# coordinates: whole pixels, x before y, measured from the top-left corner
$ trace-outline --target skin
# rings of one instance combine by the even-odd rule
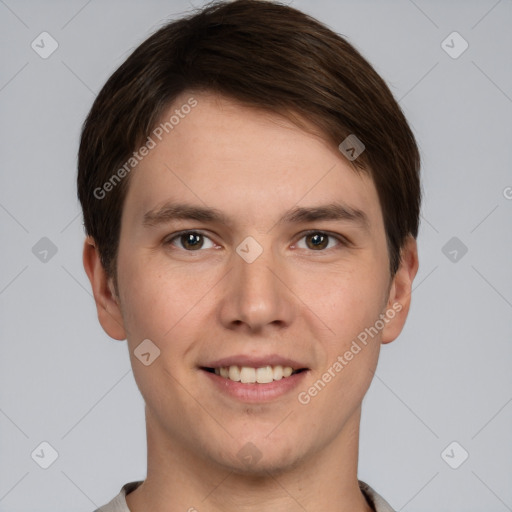
[[[193,95],[199,104],[146,156],[132,173],[123,212],[117,266],[118,292],[102,267],[92,238],[85,239],[84,266],[92,285],[100,322],[109,337],[128,341],[134,376],[146,403],[148,466],[146,481],[126,498],[131,512],[168,512],[195,509],[202,511],[371,511],[356,482],[361,403],[376,368],[381,344],[393,341],[403,328],[409,309],[412,282],[418,269],[417,246],[412,237],[405,243],[400,270],[391,279],[382,213],[373,181],[365,174],[357,173],[346,159],[318,134],[304,131],[282,117],[243,106],[225,98],[204,92]],[[302,362],[307,369],[296,389],[264,403],[247,403],[220,392],[200,366],[206,362],[236,354],[257,355],[276,354]],[[364,330],[395,304],[402,308],[307,405],[298,402],[298,393],[311,387]],[[144,226],[144,214],[158,209],[170,200],[219,209],[230,219],[229,225],[193,220],[171,220],[161,224]],[[297,206],[310,207],[341,202],[366,213],[368,228],[348,220],[323,220],[294,224],[277,222],[286,211]],[[160,349],[160,356],[147,367],[135,357],[134,351],[143,339],[149,339]],[[261,245],[263,253],[250,264],[238,255],[235,248],[249,235]],[[200,249],[190,249],[180,237],[170,240],[179,230],[196,230],[205,236]],[[305,230],[315,230],[335,235],[319,250]],[[250,441],[259,455],[249,464],[236,455]],[[178,99],[168,112],[187,101],[191,92]],[[345,245],[334,236],[348,240]]]

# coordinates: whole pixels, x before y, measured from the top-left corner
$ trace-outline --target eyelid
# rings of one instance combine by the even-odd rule
[[[176,232],[172,233],[163,239],[163,245],[172,245],[172,242],[177,239],[183,235],[192,233],[201,235],[205,238],[209,239],[214,245],[218,245],[213,239],[202,230],[198,229],[186,229]],[[188,252],[200,252],[201,249],[195,251],[185,251]],[[179,249],[181,248],[176,248]]]
[[[300,233],[292,245],[292,248],[303,238],[313,234],[323,234],[338,241],[339,245],[338,246],[316,251],[310,250],[312,252],[324,253],[339,248],[339,246],[344,247],[350,246],[351,242],[345,237],[339,233],[335,233],[330,231],[318,229],[310,229]],[[218,245],[206,232],[200,229],[185,229],[171,234],[164,238],[163,244],[172,246],[172,242],[181,236],[185,234],[193,233],[198,234],[210,240],[214,245]],[[186,252],[201,252],[202,248],[196,251],[189,251],[182,249]]]
[[[339,233],[335,233],[327,230],[319,229],[312,229],[301,232],[297,237],[293,245],[295,246],[296,243],[303,238],[309,235],[316,234],[322,234],[335,239],[338,241],[340,246],[350,246],[351,242],[344,236]],[[328,252],[337,248],[333,246],[333,248],[315,251],[311,249],[311,252]]]

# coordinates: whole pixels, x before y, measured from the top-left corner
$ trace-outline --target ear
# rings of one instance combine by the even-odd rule
[[[409,310],[411,300],[412,284],[417,272],[419,266],[416,240],[410,235],[402,248],[400,265],[391,283],[386,310],[383,312],[387,321],[382,332],[381,342],[384,344],[394,341],[403,329]]]
[[[92,237],[87,237],[84,244],[83,257],[83,265],[91,284],[96,305],[99,322],[106,333],[115,340],[122,340],[126,339],[126,333],[124,327],[122,315],[118,299],[115,292],[112,278],[108,276],[101,262],[98,250]]]

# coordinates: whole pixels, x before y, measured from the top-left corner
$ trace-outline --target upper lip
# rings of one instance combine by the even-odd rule
[[[227,357],[206,363],[201,367],[210,368],[217,368],[234,366],[259,368],[269,366],[277,366],[290,367],[294,370],[305,369],[307,366],[295,360],[274,354],[269,355],[253,356],[241,354]]]

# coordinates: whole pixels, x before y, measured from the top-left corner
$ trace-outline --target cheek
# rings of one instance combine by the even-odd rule
[[[382,311],[387,284],[384,266],[375,262],[350,271],[340,271],[324,276],[324,287],[309,287],[304,302],[309,302],[324,324],[329,327],[327,335],[319,339],[322,346],[321,364],[309,385],[314,387],[304,390],[316,407],[324,408],[341,422],[346,419],[345,415],[355,410],[369,386],[378,361],[381,332],[369,331],[378,319]],[[343,404],[343,407],[333,409],[334,404]]]
[[[215,272],[200,272],[175,263],[171,265],[165,258],[142,255],[138,257],[119,259],[118,265],[123,316],[130,346],[133,350],[138,343],[147,338],[155,342],[161,351],[172,352],[172,356],[182,355],[188,351],[193,340],[199,337],[198,331],[205,322],[217,285],[223,275]],[[167,361],[176,361],[176,357],[167,357]]]
[[[128,335],[128,341],[134,343],[146,338],[152,339],[160,346],[164,339],[168,337],[181,318],[185,316],[190,304],[190,298],[186,296],[187,292],[186,283],[181,282],[180,278],[172,278],[156,266],[143,259],[138,259],[119,258],[118,268],[120,293],[123,310],[123,317]]]
[[[119,284],[123,314],[134,377],[140,391],[146,402],[154,410],[169,408],[170,411],[183,406],[180,401],[174,378],[181,380],[180,376],[184,370],[182,362],[188,348],[194,329],[187,321],[191,306],[199,300],[191,290],[190,284],[183,278],[168,275],[146,262],[137,261],[135,259],[128,262],[120,260],[118,267],[120,280]],[[136,354],[141,352],[139,346],[146,338],[152,341],[159,351],[158,356],[148,366],[139,360]],[[149,351],[152,357],[155,349],[149,344]]]
[[[302,277],[297,276],[297,282],[303,282],[301,297],[304,303],[314,311],[329,330],[330,334],[328,338],[332,340],[333,349],[340,350],[366,328],[374,324],[382,310],[385,303],[386,282],[378,265],[369,265],[358,269],[342,270],[310,276],[306,280]]]

